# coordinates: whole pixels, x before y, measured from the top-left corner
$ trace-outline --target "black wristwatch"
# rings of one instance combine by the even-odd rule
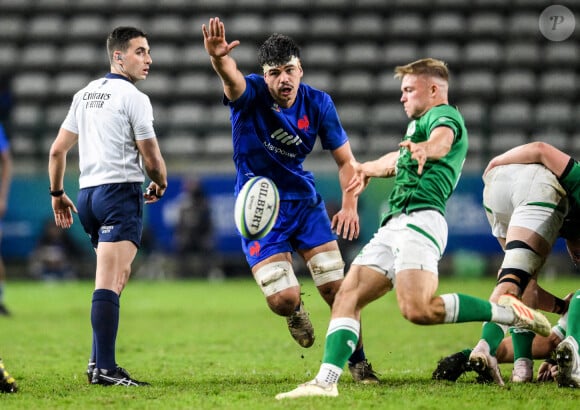
[[[56,197],[61,197],[65,193],[64,189],[52,191],[50,187],[49,190],[49,192],[51,196]]]

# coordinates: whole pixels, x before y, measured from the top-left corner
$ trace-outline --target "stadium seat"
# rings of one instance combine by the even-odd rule
[[[385,22],[386,30],[387,34],[386,39],[403,39],[416,40],[423,37],[429,26],[421,14],[414,12],[393,13]]]
[[[63,16],[58,14],[44,14],[42,15],[37,15],[31,18],[28,25],[27,34],[28,38],[36,40],[41,39],[45,41],[58,39],[59,41],[63,35],[66,35],[66,29],[68,24]]]
[[[576,68],[577,71],[580,67],[580,51],[577,44],[572,41],[568,42],[551,42],[543,47],[543,61],[545,65],[556,67],[560,67],[564,66],[570,69]]]
[[[496,156],[516,146],[524,144],[529,142],[527,137],[525,133],[521,131],[517,130],[509,130],[507,131],[497,131],[492,134],[490,140],[489,147],[489,151],[490,157]]]
[[[64,45],[61,51],[61,61],[63,66],[67,69],[80,69],[85,70],[85,73],[98,67],[105,64],[104,58],[106,57],[103,47],[98,47],[91,42],[84,42],[82,43],[71,43]]]
[[[35,5],[36,1],[34,0],[22,0],[24,1],[16,0],[0,0],[0,8],[3,12],[18,13],[24,13],[29,12],[31,8]]]
[[[232,52],[232,55],[236,60],[240,69],[246,74],[249,74],[249,72],[258,72],[258,64],[257,57],[258,53],[257,48],[259,44],[252,44],[245,42],[236,47]],[[204,49],[204,66],[208,68],[209,61],[209,57]],[[266,39],[264,38],[260,43]]]
[[[447,63],[453,74],[455,67],[459,67],[462,60],[460,48],[457,42],[449,41],[436,41],[425,44],[423,55],[426,57],[430,57],[439,59]]]
[[[465,64],[472,67],[483,67],[492,68],[501,64],[503,60],[503,50],[499,42],[487,40],[476,40],[470,42],[464,46],[464,50],[463,55]]]
[[[44,72],[24,72],[17,74],[15,74],[12,83],[13,92],[17,100],[25,100],[29,98],[41,99],[49,95],[52,87],[52,81],[49,75]],[[15,106],[18,107],[19,103]]]
[[[153,69],[145,81],[140,81],[135,85],[152,99],[168,99],[172,97],[174,93],[174,77],[162,71]]]
[[[220,103],[221,104],[213,104],[207,107],[207,116],[204,122],[210,129],[219,130],[231,130],[230,111],[227,107]]]
[[[301,51],[301,57],[304,68],[308,71],[311,66],[324,69],[331,69],[339,60],[340,52],[338,46],[334,43],[327,41],[323,42],[314,42],[303,47]]]
[[[505,26],[504,16],[498,12],[482,11],[484,12],[474,12],[468,19],[466,25],[468,37],[472,40],[476,38],[482,38],[487,39],[497,37],[501,37],[504,32]]]
[[[572,157],[576,159],[580,158],[580,131],[576,131],[575,133],[569,135],[567,140],[569,153]]]
[[[218,77],[213,72],[197,71],[187,71],[185,72],[180,72],[173,81],[175,82],[173,89],[174,95],[178,97],[208,98],[213,98],[218,102],[222,94],[222,84]]]
[[[221,133],[210,134],[204,137],[205,149],[204,153],[210,155],[216,155],[222,157],[226,155],[231,155],[233,152],[232,139],[231,135],[223,132]]]
[[[493,105],[490,114],[490,125],[493,131],[500,131],[508,129],[518,129],[524,131],[530,128],[533,124],[532,118],[533,112],[530,102],[523,99],[518,100],[514,99],[507,99],[509,100],[501,101]]]
[[[376,77],[376,84],[375,93],[378,93],[382,98],[389,99],[389,101],[399,101],[401,94],[401,81],[393,77],[393,70],[388,67],[383,72],[379,72]]]
[[[442,38],[447,37],[456,38],[460,38],[465,35],[466,29],[465,21],[463,16],[461,13],[447,12],[435,12],[430,16],[429,23],[429,34],[434,38]]]
[[[385,26],[382,16],[380,14],[374,13],[358,12],[360,13],[354,13],[346,19],[346,25],[344,29],[348,32],[350,36],[354,36],[358,39],[368,37],[372,37],[382,39],[384,38]]]
[[[369,126],[374,127],[378,130],[396,128],[404,131],[409,121],[404,111],[402,104],[397,102],[379,102],[381,103],[376,103],[368,108],[369,114],[367,115]],[[398,136],[402,138],[402,135]]]
[[[387,70],[391,71],[393,69],[398,65],[402,65],[416,60],[421,54],[419,48],[415,42],[401,41],[393,41],[395,42],[385,44],[383,52],[383,60]]]
[[[542,58],[542,54],[537,43],[529,40],[514,40],[507,42],[504,50],[505,52],[504,59],[505,65],[511,68],[520,69],[518,68],[537,69]]]
[[[533,97],[538,91],[538,85],[535,74],[531,69],[521,68],[523,69],[511,69],[501,72],[498,76],[498,90],[501,98],[507,99],[512,98],[527,97],[525,98]]]
[[[398,145],[405,131],[405,126],[401,127],[393,127],[384,129],[381,131],[366,136],[366,152],[369,156],[373,160],[385,154],[398,150]]]
[[[107,21],[102,15],[93,14],[87,15],[75,15],[70,18],[68,28],[68,35],[75,40],[85,39],[99,41],[103,42],[106,37],[105,30],[109,31]]]
[[[109,20],[108,27],[109,31],[116,27],[123,26],[133,26],[141,29],[147,32],[149,31],[147,25],[147,19],[143,16],[136,13],[121,13],[113,15]],[[150,46],[154,49],[157,48],[156,43],[157,42],[155,38],[152,37]],[[97,43],[102,45],[102,40]]]
[[[156,42],[151,48],[151,57],[153,62],[152,69],[152,73],[159,69],[172,69],[183,62],[184,54],[180,46],[173,43],[163,42]]]
[[[12,126],[18,130],[27,131],[36,129],[42,127],[44,118],[44,114],[43,107],[34,103],[25,103],[21,102],[14,107],[12,111]]]
[[[548,143],[565,152],[568,152],[569,147],[573,146],[570,142],[571,140],[567,133],[557,128],[544,127],[537,130],[530,136],[530,142],[539,141],[548,142]]]
[[[355,71],[346,71],[338,75],[337,80],[337,92],[345,99],[349,99],[353,97],[368,95],[375,88],[375,84],[373,76],[371,73],[364,71],[359,70]]]
[[[512,38],[531,39],[537,38],[541,35],[539,31],[539,14],[535,11],[516,11],[508,18],[506,26],[508,33]]]
[[[349,43],[344,46],[343,53],[344,58],[343,62],[348,66],[360,69],[362,64],[365,68],[373,69],[376,66],[381,66],[380,53],[380,49],[377,44],[370,42],[358,42],[354,43]]]
[[[168,107],[167,112],[168,120],[173,127],[184,128],[192,127],[193,128],[197,127],[202,123],[207,120],[207,111],[204,104],[193,102],[186,103],[180,102]]]
[[[533,117],[539,128],[544,127],[557,127],[563,129],[571,129],[574,119],[573,106],[566,101],[559,99],[549,101],[542,101],[537,104],[535,108]]]
[[[46,43],[31,43],[24,47],[21,52],[20,62],[21,66],[30,69],[49,69],[53,67],[58,67],[59,55],[58,49],[53,43]]]
[[[65,102],[52,104],[47,107],[45,115],[45,123],[47,127],[47,131],[50,130],[55,138],[57,132],[64,120],[67,114],[70,107],[70,101],[72,101],[72,94],[71,96],[71,100]]]
[[[496,78],[493,71],[485,69],[477,69],[472,71],[464,71],[459,74],[455,87],[457,93],[464,98],[471,97],[477,97],[485,99],[491,99],[495,97],[496,89]]]
[[[18,55],[19,51],[18,51],[16,46],[10,43],[6,42],[7,43],[0,43],[0,71],[8,72],[12,72],[16,68]]]
[[[210,59],[205,49],[203,44],[189,44],[182,47],[181,53],[183,64],[184,64],[192,69],[207,69],[211,70],[211,66]],[[231,53],[234,55],[237,54],[235,50]],[[152,58],[155,58],[154,54]],[[151,52],[154,53],[154,50]]]
[[[5,15],[4,14],[0,16],[0,40],[5,41],[12,41],[16,40],[21,39],[26,27],[25,22],[23,18],[17,16]]]
[[[12,155],[20,160],[22,157],[37,156],[37,142],[35,138],[32,133],[19,132],[11,136],[10,142]]]
[[[114,8],[118,1],[119,0],[74,0],[75,11],[78,13],[86,14],[94,12],[100,12],[104,10]]]
[[[265,29],[266,23],[261,15],[256,13],[241,13],[239,14],[233,15],[224,20],[224,23],[227,24],[227,35],[232,39],[237,39],[251,37],[261,37],[266,30]],[[209,20],[204,22],[207,26]],[[201,33],[201,25],[199,29]]]
[[[480,132],[486,126],[487,114],[487,105],[479,99],[472,99],[468,100],[458,101],[456,104],[465,121],[466,126],[469,132],[478,130],[476,131]]]
[[[161,149],[164,154],[174,157],[197,155],[201,154],[205,152],[204,140],[196,135],[191,135],[177,134],[160,138],[159,143]]]
[[[334,77],[331,73],[326,70],[314,70],[308,69],[305,73],[303,78],[303,82],[313,87],[324,91],[328,93],[332,96],[335,90],[335,86],[336,86]]]
[[[161,14],[159,15],[155,15],[151,17],[147,25],[143,29],[157,42],[163,40],[171,41],[180,38],[183,34],[185,32],[184,21],[181,15],[173,14]]]
[[[293,37],[304,36],[307,25],[305,18],[297,13],[282,13],[280,14],[273,14],[270,18],[268,23],[268,31],[281,33]]]
[[[566,68],[543,72],[539,78],[539,86],[542,96],[546,98],[565,98],[572,99],[576,97],[577,83],[578,77],[574,70]]]
[[[367,107],[363,104],[355,102],[348,103],[344,103],[338,106],[337,108],[341,121],[341,122],[347,131],[362,130],[367,124]]]
[[[310,39],[331,40],[335,41],[344,35],[344,24],[343,19],[340,15],[333,13],[332,14],[326,13],[320,14],[316,13],[311,16],[307,24]]]
[[[69,106],[72,99],[73,95],[82,88],[84,87],[93,79],[85,72],[71,71],[73,72],[66,71],[56,74],[52,81],[53,85],[52,92],[55,96],[66,99]]]

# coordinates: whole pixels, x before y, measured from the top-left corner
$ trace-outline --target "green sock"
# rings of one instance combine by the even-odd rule
[[[458,310],[456,323],[464,322],[483,321],[489,321],[491,318],[492,310],[490,302],[486,300],[463,294],[457,293],[457,308]]]
[[[568,312],[567,327],[566,336],[572,336],[576,341],[580,342],[580,290],[577,290],[574,294],[570,302]]]
[[[342,370],[348,359],[352,354],[356,348],[359,336],[360,328],[360,323],[354,319],[348,318],[337,318],[330,321],[325,343],[325,347],[323,359],[323,363],[331,364]]]
[[[532,354],[532,345],[535,334],[534,332],[528,330],[511,327],[509,329],[512,339],[514,354],[514,361],[520,358],[524,358],[533,359]]]
[[[482,339],[486,340],[490,348],[490,354],[495,356],[498,347],[504,337],[505,333],[501,326],[493,322],[487,322],[483,324],[482,333]]]

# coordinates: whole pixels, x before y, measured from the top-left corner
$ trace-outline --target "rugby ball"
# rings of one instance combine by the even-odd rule
[[[276,186],[273,181],[268,178],[260,176],[256,176],[247,181],[240,191],[236,199],[235,206],[235,220],[236,226],[241,235],[248,239],[260,239],[266,236],[275,224],[278,215],[279,207],[279,194]]]

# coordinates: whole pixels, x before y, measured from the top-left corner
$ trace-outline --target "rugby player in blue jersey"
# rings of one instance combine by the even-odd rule
[[[357,238],[360,230],[356,195],[346,192],[347,183],[355,173],[352,165],[354,158],[347,135],[341,124],[334,103],[328,94],[301,82],[303,75],[299,47],[290,37],[274,33],[259,48],[258,62],[264,73],[244,76],[230,54],[240,41],[226,42],[224,23],[218,17],[209,19],[209,24],[202,27],[205,47],[211,59],[211,64],[223,83],[224,103],[231,110],[233,157],[237,174],[235,190],[236,195],[247,180],[255,176],[265,176],[273,180],[279,190],[281,203],[278,219],[271,232],[259,241],[242,238],[242,247],[254,277],[261,289],[271,310],[276,314],[286,318],[291,335],[303,348],[312,346],[315,338],[313,328],[301,298],[301,288],[292,266],[292,255],[295,251],[304,259],[321,296],[331,307],[344,275],[344,262],[337,243],[337,234],[348,240]],[[337,165],[342,194],[342,209],[330,219],[323,200],[317,191],[313,174],[303,168],[303,162],[312,151],[318,138],[323,149],[330,151]],[[366,359],[360,342],[349,361],[350,369],[355,380],[367,383],[377,383],[378,379]]]

